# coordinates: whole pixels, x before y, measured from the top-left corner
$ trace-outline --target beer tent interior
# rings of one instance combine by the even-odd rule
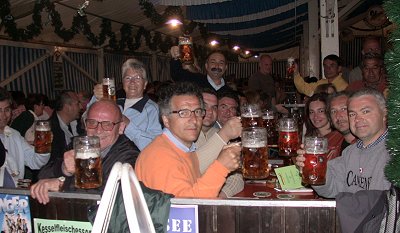
[[[234,75],[240,79],[245,79],[258,70],[256,55],[263,53],[271,53],[275,60],[273,70],[279,75],[285,75],[285,59],[290,56],[301,58],[302,51],[309,21],[309,4],[312,0],[279,0],[259,1],[237,0],[190,0],[185,1],[173,0],[84,0],[0,0],[0,85],[10,90],[20,90],[26,93],[43,93],[54,99],[57,92],[63,89],[85,90],[91,92],[93,85],[103,77],[115,77],[118,85],[121,79],[120,66],[126,58],[134,56],[142,60],[148,67],[150,81],[164,81],[170,79],[168,49],[177,43],[177,38],[183,34],[182,28],[192,36],[200,63],[210,48],[208,43],[212,38],[219,41],[219,48],[230,52],[230,61],[226,75]],[[379,9],[383,0],[338,0],[337,2],[328,0],[332,4],[337,4],[339,14],[340,56],[346,60],[348,67],[356,66],[360,60],[361,37],[367,35],[387,36],[393,26]],[[184,23],[184,27],[172,28],[164,23],[170,15],[181,15]],[[232,50],[233,45],[238,45],[242,48],[237,53]],[[321,11],[320,16],[326,14]]]

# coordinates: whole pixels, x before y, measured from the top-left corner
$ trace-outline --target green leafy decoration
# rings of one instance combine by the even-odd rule
[[[151,37],[151,33],[147,31],[142,27],[138,28],[136,35],[133,36],[132,24],[123,24],[120,29],[121,39],[118,41],[115,34],[112,29],[111,20],[102,17],[101,31],[98,36],[93,33],[89,24],[86,16],[80,16],[77,14],[73,16],[72,24],[71,28],[67,29],[63,25],[60,14],[55,9],[54,1],[46,0],[36,1],[33,9],[32,20],[33,22],[25,28],[18,28],[13,15],[11,13],[9,0],[0,0],[0,13],[1,25],[4,25],[5,32],[12,40],[19,41],[24,41],[32,39],[38,36],[43,31],[42,22],[42,18],[41,14],[43,10],[47,10],[51,24],[54,28],[54,33],[66,42],[72,40],[76,35],[80,33],[86,37],[90,41],[93,46],[103,46],[108,36],[109,39],[108,46],[115,51],[122,51],[127,48],[129,51],[133,52],[141,46],[141,36],[145,37],[146,44],[151,50],[155,51],[159,49],[165,52],[165,47],[171,45],[171,38],[167,36],[162,37],[160,33],[156,33],[154,38]]]
[[[399,27],[400,23],[400,1],[396,0],[386,0],[384,3],[384,8],[389,20],[397,26],[394,32],[392,32],[389,38],[389,42],[392,46],[392,49],[385,54],[385,65],[387,69],[389,86],[389,94],[387,103],[388,111],[388,127],[389,133],[387,143],[387,147],[391,156],[391,159],[385,169],[385,174],[389,181],[397,187],[400,187],[400,144],[398,139],[400,138],[400,112],[398,111],[400,108],[400,31]]]

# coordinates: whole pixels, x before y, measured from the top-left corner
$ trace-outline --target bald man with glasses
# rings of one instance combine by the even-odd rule
[[[237,146],[224,147],[219,154],[218,158],[212,163],[204,173],[200,173],[199,162],[196,152],[196,147],[195,142],[199,135],[205,114],[203,99],[202,95],[197,86],[192,84],[183,82],[174,84],[167,87],[162,92],[159,103],[161,117],[165,127],[162,134],[154,139],[140,154],[136,164],[135,171],[139,179],[148,187],[175,195],[177,197],[217,197],[220,192],[228,174],[238,168],[241,148]]]
[[[108,100],[100,100],[90,106],[85,123],[87,134],[89,136],[98,136],[100,139],[101,154],[103,174],[103,185],[94,192],[101,192],[104,188],[106,182],[112,167],[116,162],[129,163],[134,167],[139,150],[133,142],[128,137],[123,134],[126,126],[122,118],[122,114],[115,102]],[[48,195],[48,191],[59,191],[61,187],[66,190],[74,190],[75,161],[73,149],[64,153],[64,159],[58,161],[52,167],[52,175],[51,179],[42,179],[37,183],[32,186],[31,191],[32,197],[45,204],[49,201]]]

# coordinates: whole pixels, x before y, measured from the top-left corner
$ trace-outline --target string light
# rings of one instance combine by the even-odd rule
[[[173,27],[177,27],[178,25],[182,25],[183,23],[179,20],[174,18],[169,20],[165,23],[172,26]]]
[[[213,46],[215,46],[219,44],[220,43],[216,40],[212,40],[211,42],[210,40],[210,45]]]

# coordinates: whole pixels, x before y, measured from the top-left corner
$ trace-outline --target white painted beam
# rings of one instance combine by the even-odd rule
[[[320,0],[320,10],[321,40],[321,68],[322,66],[322,62],[323,58],[330,54],[334,54],[339,55],[339,44],[338,21],[338,7],[337,0]]]

